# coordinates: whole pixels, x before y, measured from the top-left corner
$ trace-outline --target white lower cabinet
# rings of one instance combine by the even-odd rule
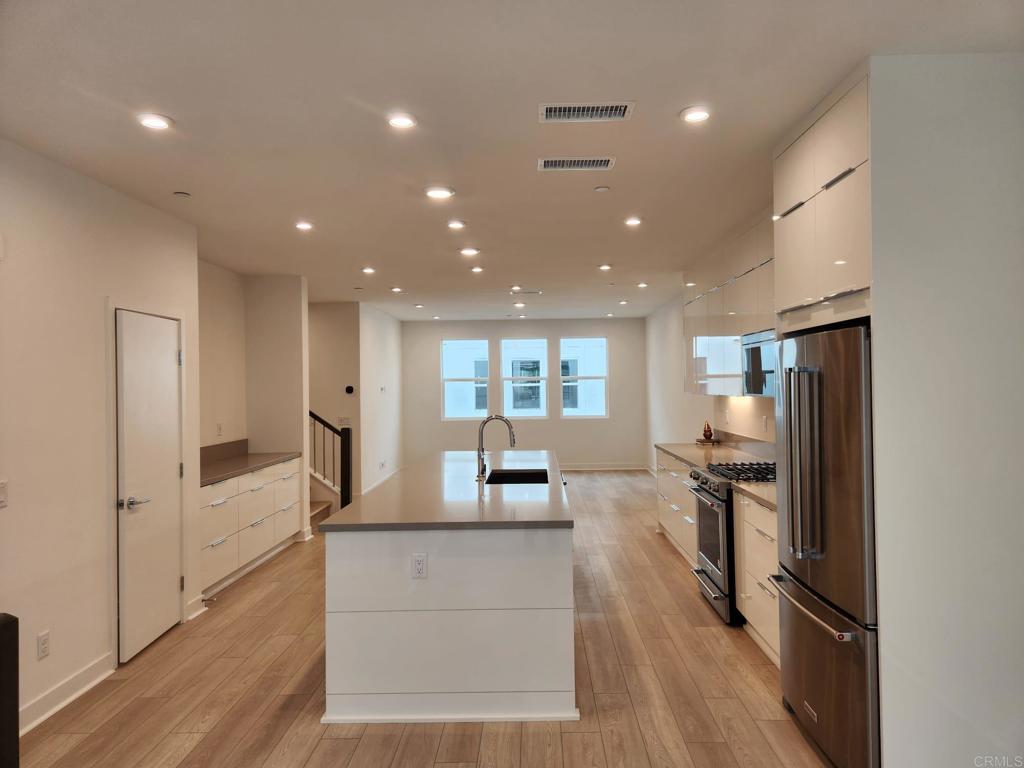
[[[215,540],[202,548],[200,558],[200,569],[203,588],[210,586],[236,570],[238,566],[238,537],[236,533],[231,535]]]
[[[778,655],[780,644],[780,631],[778,601],[778,595],[773,583],[764,576],[758,578],[745,571],[742,576],[740,594],[739,608],[750,625],[772,650]]]
[[[658,524],[675,545],[695,565],[697,558],[697,509],[696,498],[688,490],[685,481],[688,476],[688,467],[677,459],[660,451],[658,451]]]
[[[734,492],[734,524],[738,604],[739,610],[747,620],[749,629],[778,656],[780,631],[779,624],[778,592],[769,576],[778,572],[778,521],[776,512],[739,493]]]
[[[302,527],[301,478],[300,459],[294,459],[235,478],[201,487],[200,492],[201,507],[199,511],[200,573],[202,588],[207,589],[299,532]]]

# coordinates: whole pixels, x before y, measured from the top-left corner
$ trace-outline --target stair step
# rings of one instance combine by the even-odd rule
[[[310,501],[310,518],[311,520],[322,513],[329,510],[331,506],[331,502],[327,501]]]

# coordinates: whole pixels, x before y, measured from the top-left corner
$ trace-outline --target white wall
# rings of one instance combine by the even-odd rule
[[[1024,457],[1024,409],[1022,405],[1024,310],[1024,55],[994,56],[911,56],[871,59],[871,130],[873,249],[873,344],[876,519],[883,761],[888,766],[1018,765],[1014,762],[978,762],[985,756],[1024,756],[1024,559],[1024,506],[1018,472]]]
[[[355,302],[331,302],[309,304],[310,396],[310,408],[337,426],[348,424],[352,429],[352,487],[356,491],[361,488],[360,456],[360,413],[361,391],[359,355],[359,304]],[[356,389],[352,395],[345,392],[346,384]]]
[[[712,423],[716,430],[722,430],[738,435],[775,443],[775,416],[774,409],[775,401],[773,397],[737,397],[715,396],[714,401],[714,418]]]
[[[199,334],[200,356],[200,439],[203,446],[239,440],[247,437],[246,418],[245,294],[242,277],[234,272],[204,261],[199,261]]]
[[[199,430],[198,319],[196,229],[81,175],[5,141],[0,141],[0,371],[0,477],[9,480],[9,506],[0,512],[0,607],[20,618],[20,654],[22,725],[33,721],[114,667],[116,490],[113,308],[121,307],[181,318],[183,339],[183,434],[186,597],[198,598],[197,531],[192,519],[198,500]],[[51,653],[46,659],[36,661],[36,634],[51,631]]]
[[[407,464],[439,450],[476,450],[478,420],[443,421],[440,364],[441,339],[489,339],[491,384],[488,392],[491,413],[501,413],[500,338],[547,338],[549,359],[548,418],[515,420],[518,447],[555,449],[563,468],[646,467],[646,372],[643,319],[598,320],[442,322],[407,322],[402,325],[403,415],[404,456]],[[600,336],[608,338],[609,370],[609,418],[559,418],[561,399],[558,376],[559,338]],[[491,427],[486,442],[491,447],[507,446],[507,437],[499,427]]]
[[[402,460],[402,347],[403,331],[401,323],[389,314],[365,304],[359,304],[360,406],[360,423],[361,483],[356,487],[365,493],[399,468]]]
[[[645,333],[647,376],[647,428],[649,443],[646,449],[647,466],[653,469],[657,465],[653,444],[669,442],[691,442],[700,436],[705,419],[714,423],[714,397],[688,394],[684,391],[685,371],[685,339],[683,329],[683,301],[677,300],[664,305],[646,318]]]

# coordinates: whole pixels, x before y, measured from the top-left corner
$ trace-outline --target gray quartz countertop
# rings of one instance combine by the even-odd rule
[[[763,461],[763,458],[726,444],[720,444],[708,446],[694,443],[658,443],[654,447],[690,467],[705,467],[710,463],[735,463]],[[751,482],[735,482],[731,484],[735,491],[747,496],[753,500],[774,511],[777,507],[775,483]]]
[[[486,484],[477,482],[477,457],[475,451],[447,451],[438,453],[401,469],[370,491],[322,522],[319,527],[320,532],[445,529],[573,528],[573,520],[555,452],[542,450],[504,450],[486,452],[488,470],[540,468],[547,470],[549,482],[545,484]]]
[[[202,463],[200,469],[200,486],[209,485],[246,474],[302,456],[300,452],[279,452],[277,453],[247,453],[229,457],[206,463]]]

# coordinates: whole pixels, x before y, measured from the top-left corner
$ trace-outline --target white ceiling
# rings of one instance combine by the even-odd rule
[[[680,291],[681,267],[770,202],[770,155],[773,144],[837,82],[870,53],[994,51],[1024,49],[1024,4],[1017,0],[776,0],[757,2],[578,0],[463,0],[295,3],[245,0],[105,0],[101,3],[0,1],[0,134],[199,226],[200,257],[245,273],[286,272],[308,275],[311,299],[372,301],[398,317],[495,318],[518,314],[506,290],[512,283],[545,290],[523,310],[531,317],[643,316]],[[637,105],[629,122],[579,125],[539,125],[538,103],[625,100]],[[614,154],[615,168],[607,172],[537,173],[538,156]],[[139,128],[133,115],[144,110],[173,116],[174,130],[158,134]],[[712,120],[696,128],[680,123],[678,111],[696,102],[711,106]],[[384,116],[396,108],[414,113],[421,125],[406,134],[389,129]],[[422,191],[430,183],[453,186],[458,195],[447,203],[428,200]],[[452,216],[469,222],[461,234],[444,226]],[[629,213],[644,217],[637,231],[622,225]],[[483,250],[474,260],[458,255],[463,244]],[[316,224],[303,235],[292,226],[301,217]],[[192,192],[190,201],[172,197],[174,189]],[[615,265],[609,274],[596,270],[603,261]],[[363,265],[375,266],[376,276],[361,275]]]

